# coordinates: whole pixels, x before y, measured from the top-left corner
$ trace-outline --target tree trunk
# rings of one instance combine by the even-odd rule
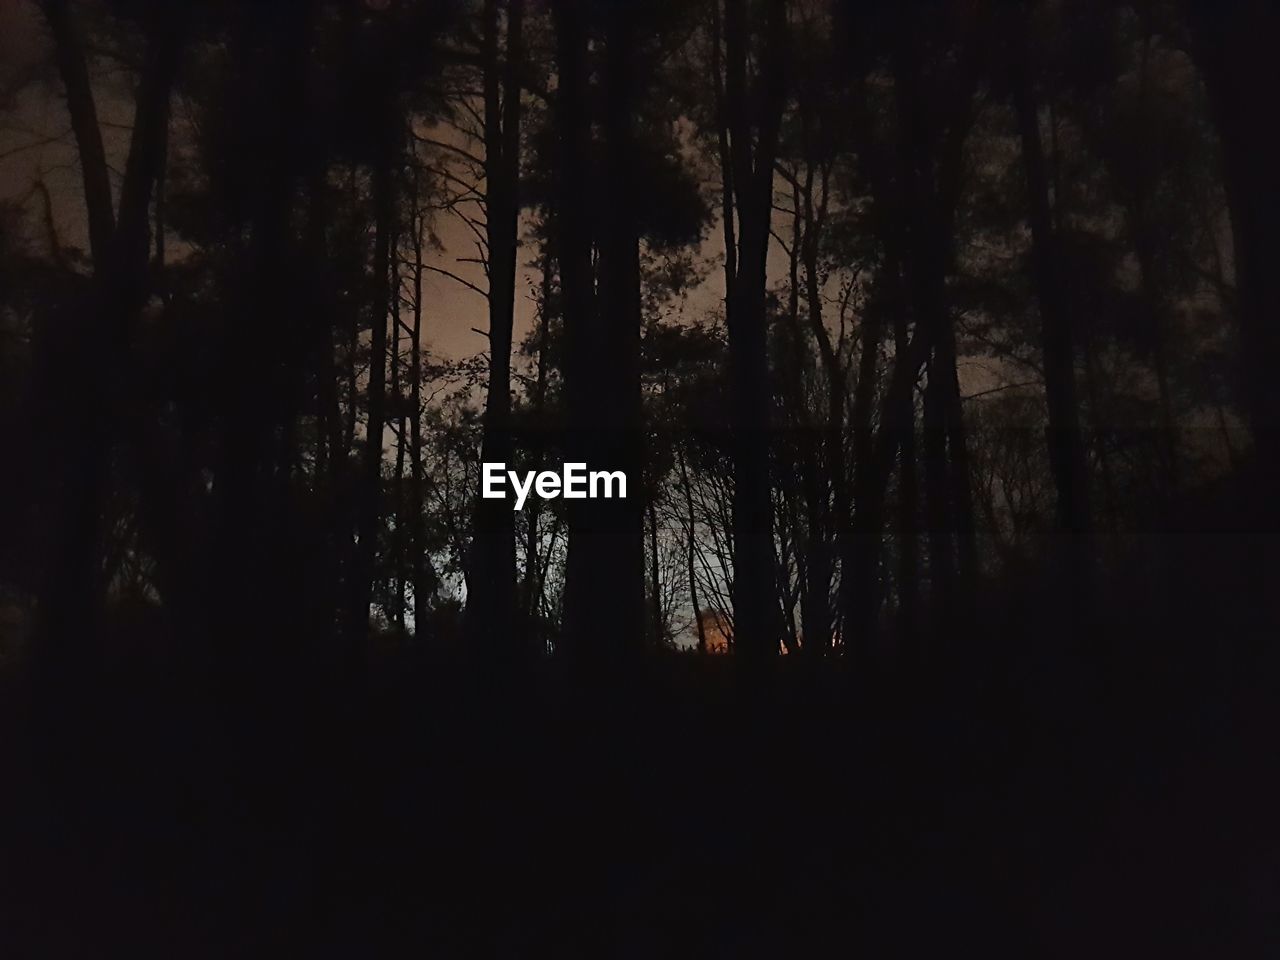
[[[414,187],[413,260],[413,317],[410,350],[410,444],[409,451],[410,469],[409,526],[411,549],[411,567],[414,610],[414,640],[423,645],[429,638],[427,624],[430,613],[429,598],[435,587],[435,579],[426,555],[424,470],[422,454],[422,362],[421,347],[423,308],[423,281],[424,267],[422,234],[424,228],[420,178],[415,170]]]
[[[696,558],[697,554],[696,535],[696,522],[690,485],[684,453],[678,450],[677,455],[680,471],[682,489],[684,493],[687,518],[686,560],[690,594],[690,599],[698,640],[698,652],[705,654],[707,650],[705,628],[702,619],[702,613],[698,599],[696,575]]]
[[[636,653],[645,646],[644,500],[636,487],[643,473],[639,354],[640,322],[639,238],[635,194],[633,115],[636,95],[635,11],[628,5],[614,5],[607,14],[604,74],[605,115],[603,119],[605,181],[593,183],[586,177],[590,151],[589,76],[585,63],[585,26],[571,3],[557,5],[564,96],[562,100],[561,269],[571,356],[569,396],[574,461],[585,462],[589,470],[622,471],[629,480],[627,498],[581,500],[571,512],[566,598],[569,640],[581,660],[610,661]],[[604,202],[599,249],[599,305],[593,310],[590,267],[590,215],[583,205],[594,195]]]
[[[544,456],[546,404],[549,368],[551,361],[549,356],[553,282],[555,266],[551,242],[549,237],[543,244],[541,261],[540,300],[538,311],[538,325],[537,370],[532,400],[532,414],[536,421],[532,439],[532,467],[541,467]],[[539,558],[540,522],[543,510],[543,501],[536,497],[530,505],[527,519],[522,614],[532,630],[539,612],[538,599],[540,595],[541,565]]]
[[[1272,489],[1280,476],[1280,384],[1275,375],[1280,366],[1280,276],[1273,263],[1280,212],[1280,193],[1274,189],[1275,170],[1280,169],[1280,134],[1274,123],[1261,122],[1255,105],[1274,101],[1280,92],[1280,62],[1272,44],[1280,28],[1280,15],[1274,4],[1252,0],[1191,0],[1194,52],[1202,73],[1221,146],[1224,184],[1231,213],[1245,400],[1264,488]]]
[[[357,520],[358,543],[351,585],[353,596],[348,627],[348,651],[356,665],[361,661],[368,632],[373,583],[376,571],[378,541],[382,516],[383,485],[381,476],[386,406],[387,324],[390,313],[390,272],[391,238],[395,231],[394,166],[398,159],[396,119],[389,103],[381,134],[383,141],[373,164],[373,197],[375,221],[375,244],[372,268],[374,279],[371,319],[370,359],[367,388],[367,416]]]
[[[959,382],[954,325],[949,321],[942,333],[938,348],[942,354],[946,401],[947,446],[950,458],[949,473],[952,507],[954,511],[960,594],[965,613],[972,613],[979,573],[968,439],[963,416],[962,399]]]
[[[913,388],[901,398],[902,408],[899,414],[900,445],[899,458],[898,509],[898,629],[903,646],[909,650],[914,646],[916,632],[918,596],[918,478],[915,436],[915,392]],[[895,356],[905,358],[910,348],[904,305],[900,301],[895,324]]]
[[[1041,333],[1046,402],[1048,412],[1047,447],[1057,494],[1057,526],[1066,543],[1067,574],[1076,603],[1085,602],[1089,593],[1090,535],[1092,523],[1088,465],[1081,431],[1075,376],[1075,347],[1058,270],[1054,221],[1049,198],[1049,180],[1041,139],[1038,106],[1021,62],[1013,72],[1013,95],[1021,139],[1023,166],[1028,192],[1034,273],[1041,320]]]
[[[406,551],[405,528],[404,468],[406,457],[406,419],[404,413],[405,406],[401,383],[400,370],[401,337],[399,256],[400,234],[398,230],[391,243],[389,315],[388,319],[392,333],[389,350],[390,396],[396,446],[392,491],[394,498],[393,509],[395,520],[393,544],[394,555],[390,559],[390,579],[389,590],[392,620],[403,636],[406,624],[406,588],[407,580],[405,568]]]
[[[778,649],[781,621],[776,599],[770,480],[770,446],[771,398],[765,309],[766,267],[772,207],[773,173],[785,96],[786,12],[782,0],[770,0],[764,25],[758,96],[748,90],[747,53],[751,43],[746,0],[727,0],[725,17],[726,107],[738,225],[737,264],[727,301],[734,438],[734,568],[733,591],[735,650],[750,658],[772,656]]]
[[[913,394],[919,370],[929,362],[931,386],[936,378],[940,387],[955,383],[954,336],[946,303],[946,276],[950,255],[952,225],[961,183],[963,147],[971,121],[970,105],[980,59],[965,47],[947,86],[933,93],[941,102],[927,102],[919,85],[927,74],[921,68],[918,36],[909,17],[894,16],[895,46],[892,60],[898,129],[896,150],[887,153],[879,147],[866,95],[854,100],[854,127],[872,186],[874,214],[888,262],[901,264],[905,279],[903,301],[909,303],[916,327],[904,355],[900,349],[883,403],[885,416],[869,457],[858,458],[854,476],[854,516],[842,549],[844,634],[865,649],[875,631],[881,599],[879,570],[886,490],[899,447],[913,420]],[[926,484],[930,462],[945,466],[945,443],[959,449],[963,476],[949,478],[950,496],[966,491],[968,483],[958,389],[948,389],[955,397],[943,396],[941,417],[933,432],[935,450],[926,449]],[[976,568],[976,554],[968,552],[968,563]],[[936,445],[941,438],[944,454],[940,458]],[[943,363],[934,362],[941,346]],[[856,82],[865,89],[865,77]],[[926,423],[926,444],[931,431]]]
[[[586,61],[588,38],[582,10],[576,0],[560,0],[553,5],[558,71],[555,110],[559,162],[555,180],[557,244],[567,348],[565,382],[569,427],[566,448],[572,461],[590,463],[593,408],[598,405],[595,365],[604,361],[595,351],[593,238],[590,196],[595,187],[591,173],[591,121],[589,101],[590,72]],[[593,519],[585,499],[567,503],[569,538],[564,605],[564,641],[575,659],[590,655],[593,635],[614,620],[599,621],[590,583],[592,556],[590,540]]]
[[[657,521],[655,498],[650,495],[647,505],[648,533],[651,562],[650,569],[650,582],[652,635],[651,642],[654,649],[661,649],[666,642],[663,620],[663,614],[658,546]]]
[[[40,631],[55,645],[86,642],[102,600],[100,559],[105,512],[108,508],[115,437],[131,381],[128,353],[133,330],[147,295],[150,202],[168,137],[170,95],[179,66],[181,17],[172,10],[160,10],[151,25],[136,95],[134,124],[121,192],[118,221],[112,216],[109,177],[83,51],[64,2],[54,1],[45,5],[67,94],[83,172],[95,275],[83,315],[87,321],[77,336],[64,374],[94,400],[80,412],[78,442],[68,486],[64,520],[47,580],[40,592]]]
[[[885,418],[867,453],[855,461],[853,500],[855,507],[849,528],[841,543],[841,603],[844,619],[842,631],[847,656],[862,657],[869,653],[876,628],[882,596],[879,572],[887,486],[901,444],[914,419],[913,398],[917,377],[928,360],[932,331],[918,324],[915,334],[896,356],[890,383],[883,400]]]
[[[805,292],[810,328],[817,343],[827,382],[827,403],[824,444],[826,477],[821,487],[821,501],[815,515],[820,522],[817,534],[810,534],[818,542],[815,554],[816,568],[811,564],[811,603],[814,608],[814,634],[807,645],[812,653],[823,654],[830,649],[833,633],[830,593],[834,565],[828,526],[843,530],[849,521],[849,501],[844,444],[844,415],[847,398],[847,382],[844,368],[825,325],[820,286],[818,251],[821,230],[826,221],[829,167],[824,168],[822,179],[823,199],[816,212],[813,200],[814,177],[812,164],[807,177],[804,204],[806,227],[801,248],[805,269]],[[864,342],[864,349],[869,343],[873,369],[878,349],[878,328]],[[808,119],[806,114],[805,129],[806,152],[811,151]],[[828,489],[833,501],[828,510]]]
[[[512,341],[518,249],[520,153],[522,34],[523,0],[507,0],[506,54],[500,63],[498,0],[486,0],[484,8],[484,85],[486,228],[489,257],[488,280],[490,370],[484,418],[482,461],[514,467],[510,390]],[[513,653],[517,644],[515,615],[516,583],[514,514],[506,500],[479,498],[477,506],[471,585],[466,614],[470,642]]]
[[[42,7],[54,40],[54,50],[67,101],[67,107],[78,150],[85,200],[91,254],[96,270],[106,263],[115,230],[115,221],[110,177],[91,83],[81,41],[73,23],[67,0],[44,0]]]
[[[800,593],[802,647],[805,653],[820,658],[831,645],[830,596],[832,565],[828,527],[830,484],[819,462],[819,436],[831,436],[827,432],[820,434],[811,421],[804,390],[806,369],[805,341],[800,322],[800,263],[803,258],[806,272],[805,290],[810,323],[825,336],[817,278],[817,225],[814,221],[811,199],[813,172],[811,165],[806,176],[803,202],[798,182],[793,189],[794,212],[790,264],[788,322],[790,364],[783,379],[785,386],[783,398],[791,410],[788,426],[799,452],[799,491],[805,507],[804,535],[800,536],[800,525],[793,520]],[[784,505],[794,499],[796,485],[789,473],[782,478]],[[788,632],[794,637],[793,613],[787,610]],[[839,460],[838,452],[828,450],[828,470],[833,458]],[[842,417],[842,402],[836,407]]]
[[[945,377],[940,369],[942,363],[936,351],[929,364],[928,382],[925,390],[923,436],[924,440],[927,535],[929,550],[928,564],[930,585],[930,603],[935,619],[944,623],[954,606],[956,583],[956,559],[948,459],[947,453]]]

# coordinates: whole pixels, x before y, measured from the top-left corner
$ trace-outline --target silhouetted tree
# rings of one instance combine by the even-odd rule
[[[1085,540],[1091,529],[1090,483],[1076,393],[1074,335],[1062,287],[1061,268],[1051,203],[1050,178],[1042,144],[1040,109],[1030,70],[1032,52],[1025,19],[1029,14],[1019,12],[1015,31],[1010,80],[1026,181],[1036,289],[1040,315],[1045,387],[1048,413],[1047,442],[1057,493],[1057,524],[1068,539],[1069,575],[1075,579],[1076,602],[1086,602],[1091,547]]]
[[[726,311],[734,401],[732,417],[735,475],[733,524],[735,645],[744,656],[763,656],[776,652],[780,620],[776,606],[773,532],[769,477],[771,418],[765,306],[767,259],[772,219],[774,171],[786,94],[787,16],[783,2],[768,2],[760,15],[753,17],[745,0],[726,0],[721,18],[719,0],[713,0],[713,82],[722,100],[717,122],[721,129],[721,189],[724,194]],[[723,77],[719,62],[723,43]]]
[[[490,376],[486,396],[483,462],[514,464],[511,428],[511,358],[519,242],[519,186],[521,174],[521,78],[524,67],[522,47],[523,0],[506,0],[505,29],[500,33],[498,0],[485,0],[482,25],[485,211],[488,288]],[[478,499],[472,576],[468,610],[471,643],[513,646],[517,642],[516,600],[515,530],[512,512],[504,501]],[[499,46],[504,41],[505,50],[500,57]]]
[[[1210,108],[1221,142],[1223,182],[1230,207],[1244,377],[1244,395],[1260,465],[1269,484],[1280,470],[1280,394],[1273,372],[1280,357],[1280,330],[1275,319],[1280,313],[1280,293],[1268,262],[1280,213],[1280,201],[1269,184],[1280,155],[1280,141],[1272,125],[1259,122],[1250,105],[1268,100],[1280,87],[1280,69],[1269,44],[1280,24],[1280,16],[1272,4],[1242,0],[1188,0],[1193,50],[1209,96]]]
[[[129,346],[147,295],[150,203],[168,135],[170,97],[180,62],[183,14],[164,4],[147,4],[141,15],[147,45],[135,93],[134,123],[118,205],[114,210],[108,168],[83,44],[69,2],[52,0],[41,6],[54,39],[54,47],[80,158],[93,264],[93,281],[79,314],[83,327],[69,341],[68,373],[94,401],[77,411],[79,440],[67,480],[67,494],[55,556],[39,600],[47,642],[84,642],[94,627],[104,588],[99,563],[111,487],[112,460],[121,418],[128,415]]]

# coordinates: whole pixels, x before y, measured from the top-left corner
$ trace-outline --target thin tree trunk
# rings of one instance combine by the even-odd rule
[[[348,631],[349,652],[357,663],[363,658],[363,644],[367,637],[383,505],[382,471],[386,401],[387,357],[387,323],[390,312],[390,271],[391,239],[395,231],[394,165],[398,157],[394,116],[389,104],[381,135],[384,139],[374,163],[373,178],[373,195],[375,218],[375,243],[373,263],[374,287],[371,316],[370,360],[367,389],[368,407],[366,433],[363,449],[361,487],[358,504],[356,561],[351,584],[353,594]]]
[[[877,384],[880,343],[883,332],[882,321],[873,310],[865,317],[852,416],[854,439],[854,459],[858,482],[864,486],[854,492],[863,525],[851,542],[857,558],[846,555],[842,586],[846,610],[861,602],[868,611],[878,611],[882,597],[879,569],[881,558],[881,531],[883,523],[883,487],[887,482],[888,464],[883,465],[883,470],[875,465],[875,434],[871,424]],[[846,649],[869,650],[875,628],[875,617],[855,618],[846,624]],[[873,483],[881,489],[874,495],[867,485]],[[863,595],[859,601],[853,598],[855,591]]]
[[[686,556],[691,605],[698,638],[698,651],[703,654],[707,653],[706,634],[698,599],[695,561],[697,556],[696,535],[696,521],[685,457],[683,451],[677,451],[677,457],[681,475],[681,486],[684,493],[687,516],[687,552]]]
[[[956,560],[950,485],[948,477],[945,378],[939,369],[941,363],[936,352],[930,362],[924,404],[924,437],[927,532],[929,555],[930,603],[936,618],[946,619],[954,607],[956,576]]]
[[[411,551],[411,569],[414,605],[414,639],[421,644],[428,640],[429,598],[435,584],[426,555],[424,476],[422,452],[422,362],[421,347],[423,311],[423,276],[424,272],[423,241],[424,218],[422,202],[420,174],[415,167],[414,179],[413,264],[413,317],[410,350],[410,471],[409,524]]]
[[[802,256],[805,268],[805,290],[809,324],[816,341],[826,377],[827,399],[824,452],[827,477],[821,491],[822,500],[817,515],[822,522],[816,535],[818,546],[815,559],[819,562],[811,582],[812,602],[816,609],[814,628],[816,632],[808,645],[812,653],[821,654],[829,650],[833,634],[830,592],[834,564],[826,520],[832,515],[836,530],[845,529],[849,519],[849,501],[844,452],[844,414],[847,396],[847,384],[845,371],[824,321],[820,283],[818,252],[821,230],[826,221],[830,166],[824,167],[821,180],[823,197],[816,211],[813,197],[814,179],[812,163],[806,179],[804,206],[806,226],[802,246]],[[870,346],[873,372],[879,334],[878,330],[863,343]],[[806,152],[813,153],[807,114],[804,129]],[[828,489],[833,497],[833,506],[828,510]]]
[[[1098,467],[1102,490],[1104,506],[1111,531],[1119,532],[1119,502],[1111,467],[1111,460],[1107,449],[1108,441],[1102,418],[1102,399],[1098,381],[1100,377],[1094,339],[1090,333],[1083,338],[1084,369],[1088,406],[1088,417],[1097,450]]]
[[[717,132],[718,157],[721,177],[720,190],[722,236],[725,248],[724,263],[725,296],[727,301],[734,289],[737,264],[734,206],[735,191],[732,160],[729,139],[729,126],[721,54],[722,32],[720,10],[722,0],[714,0],[711,4],[711,76]]]
[[[803,202],[798,181],[793,187],[794,215],[789,269],[790,275],[788,312],[790,368],[785,379],[785,398],[792,411],[792,429],[799,452],[800,491],[805,507],[806,534],[801,538],[794,522],[800,588],[801,630],[804,652],[820,657],[830,644],[830,591],[832,568],[827,531],[829,483],[820,473],[818,444],[805,399],[805,345],[799,318],[801,285],[799,268],[803,252],[808,281],[805,285],[810,322],[825,335],[817,286],[816,227],[812,206],[813,169],[811,165],[807,173]],[[789,475],[783,480],[785,503],[794,497],[794,487]],[[793,615],[788,611],[789,631],[794,636]]]
[[[657,521],[655,498],[650,495],[647,505],[648,532],[651,562],[650,567],[651,614],[652,624],[652,644],[654,649],[660,649],[665,643],[658,548]]]
[[[967,435],[963,417],[962,400],[959,383],[954,328],[949,322],[942,333],[938,348],[941,352],[945,389],[947,442],[950,461],[948,474],[955,525],[960,594],[966,614],[972,612],[979,572],[976,539],[976,531]]]
[[[315,483],[329,504],[336,503],[336,494],[347,465],[348,450],[344,445],[343,419],[339,405],[339,375],[334,334],[334,317],[326,291],[323,287],[309,291],[314,338],[317,415]],[[305,241],[312,270],[324,276],[329,263],[326,230],[328,208],[326,193],[328,161],[315,163],[309,173],[307,187],[308,218]],[[314,587],[325,597],[338,596],[340,547],[350,535],[344,521],[329,523],[326,532],[322,582]],[[328,634],[333,630],[332,607],[325,620]]]
[[[392,335],[389,351],[390,375],[390,397],[396,447],[395,469],[392,490],[394,498],[395,536],[393,540],[394,554],[390,563],[392,619],[402,636],[406,630],[406,587],[407,579],[405,567],[406,551],[405,525],[404,468],[406,456],[406,421],[400,373],[401,339],[399,262],[400,234],[398,229],[391,243],[390,273],[389,322]]]
[[[919,495],[915,430],[915,389],[902,396],[903,409],[899,413],[901,435],[899,457],[898,514],[898,539],[899,549],[897,577],[899,606],[898,617],[899,634],[904,645],[909,648],[914,645],[918,612],[918,499]],[[895,322],[895,356],[905,358],[910,347],[904,305],[900,303]],[[896,266],[891,265],[889,269],[896,271]]]
[[[544,243],[542,252],[538,325],[537,369],[532,401],[532,412],[535,419],[535,428],[532,440],[535,467],[540,467],[544,456],[543,448],[549,363],[550,327],[554,266],[551,241],[549,237]],[[529,508],[526,536],[523,612],[526,622],[532,626],[538,614],[538,600],[540,593],[539,537],[543,503],[540,498],[535,498]]]

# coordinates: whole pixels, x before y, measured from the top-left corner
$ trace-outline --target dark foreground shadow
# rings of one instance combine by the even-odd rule
[[[1275,950],[1280,889],[1279,785],[1272,741],[1280,714],[1266,648],[1240,646],[1235,654],[1182,662],[1113,656],[1093,663],[1071,655],[977,667],[980,657],[944,657],[910,670],[884,662],[858,671],[791,660],[751,673],[729,658],[652,657],[617,682],[576,677],[546,660],[505,679],[463,664],[402,653],[375,664],[361,685],[295,676],[221,693],[178,672],[119,663],[56,701],[35,703],[21,671],[7,674],[0,933],[6,956],[90,957],[159,950],[166,956],[213,957],[267,953],[307,956],[828,956],[859,949],[871,956],[929,956],[1006,947],[1025,957],[1266,956]]]

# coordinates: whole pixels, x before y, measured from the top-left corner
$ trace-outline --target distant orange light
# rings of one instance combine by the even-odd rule
[[[712,610],[703,610],[701,614],[702,628],[705,639],[707,653],[718,654],[727,653],[729,649],[731,631],[727,622],[720,614]]]

